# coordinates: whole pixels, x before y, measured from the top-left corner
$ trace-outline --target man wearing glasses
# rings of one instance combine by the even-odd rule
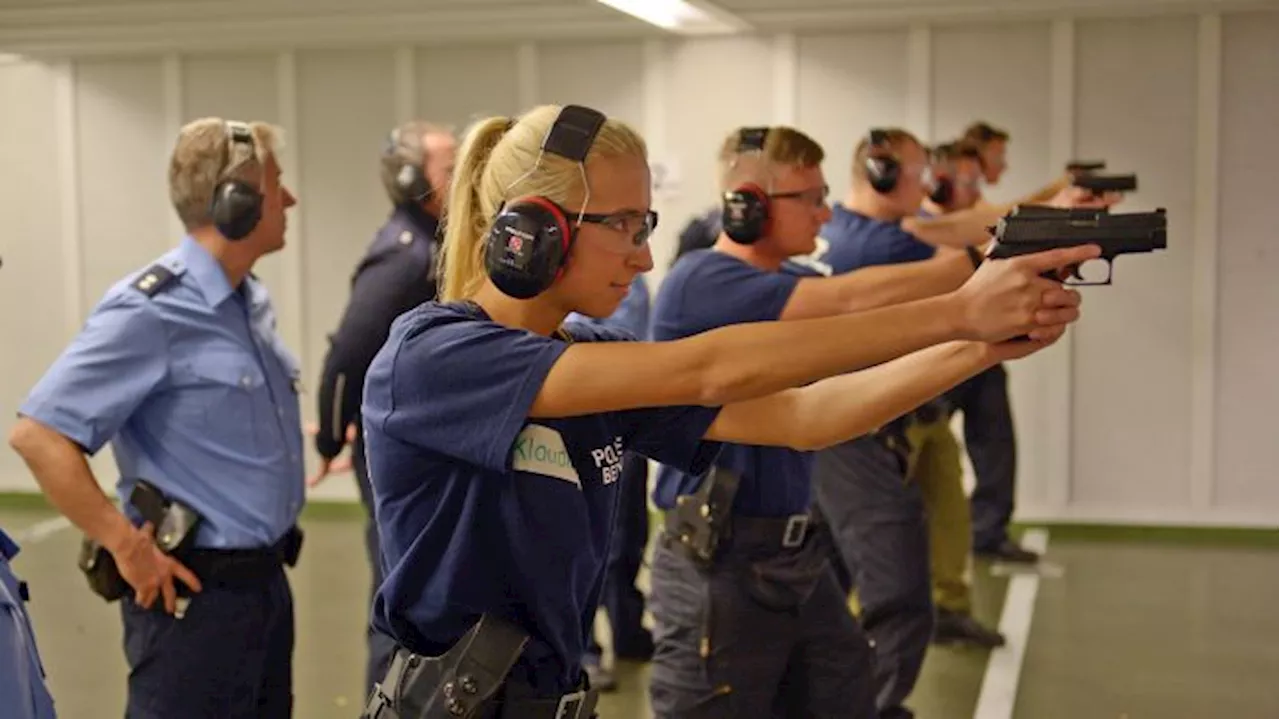
[[[836,547],[836,572],[846,592],[856,587],[861,624],[875,645],[876,705],[881,718],[912,716],[903,703],[914,689],[934,628],[934,608],[931,595],[929,535],[921,486],[908,480],[911,449],[905,433],[915,418],[910,414],[871,434],[815,453],[813,476],[816,508],[829,525]],[[947,261],[964,263],[970,272],[982,261],[979,252],[971,247],[966,252],[924,243],[904,228],[904,220],[917,216],[924,200],[935,189],[932,169],[926,148],[905,129],[872,129],[855,148],[851,189],[821,229],[818,253],[798,260],[794,265],[836,276],[856,276],[872,269],[919,266]]]
[[[781,448],[725,444],[709,477],[696,477],[663,465],[658,473],[653,502],[667,513],[665,529],[653,561],[649,606],[655,618],[655,654],[650,689],[651,706],[657,717],[722,716],[729,706],[788,707],[796,714],[866,718],[876,716],[870,648],[829,568],[831,553],[811,517],[810,475],[814,453]],[[818,230],[833,219],[822,169],[823,148],[805,134],[789,127],[741,128],[727,138],[720,156],[731,160],[721,165],[722,229],[712,248],[691,251],[675,264],[661,286],[653,308],[652,339],[668,341],[739,323],[824,317],[909,301],[955,290],[973,273],[974,265],[963,252],[939,253],[939,258],[824,277],[803,277],[780,271],[788,258],[815,253]],[[712,504],[729,512],[721,531],[732,540],[689,553],[677,539],[689,508],[709,491]],[[746,561],[751,568],[742,581],[725,583],[726,573]],[[708,570],[697,568],[706,555],[715,555]]]

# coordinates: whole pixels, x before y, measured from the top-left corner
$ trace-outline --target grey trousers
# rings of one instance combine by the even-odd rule
[[[807,600],[794,611],[767,610],[745,591],[737,569],[719,565],[709,571],[702,570],[683,554],[660,539],[655,551],[649,604],[656,621],[655,650],[650,686],[651,708],[658,719],[739,719],[807,717],[822,719],[873,719],[875,714],[870,644],[850,612],[833,575],[827,570]]]
[[[814,489],[817,508],[830,529],[839,561],[843,566],[844,589],[855,588],[861,609],[860,623],[874,644],[878,712],[883,719],[913,716],[903,704],[912,691],[919,676],[934,626],[926,516],[919,487],[906,481],[904,461],[873,437],[863,437],[820,452],[815,456]]]

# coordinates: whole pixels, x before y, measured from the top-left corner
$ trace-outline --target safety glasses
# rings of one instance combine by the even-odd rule
[[[603,237],[613,238],[603,242],[606,248],[618,254],[629,254],[645,247],[658,224],[658,212],[651,210],[643,212],[628,210],[608,214],[586,213],[579,214],[569,213],[570,221],[601,226],[612,231]]]

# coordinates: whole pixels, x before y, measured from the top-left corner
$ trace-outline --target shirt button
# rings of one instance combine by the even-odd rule
[[[246,388],[251,386],[251,379],[248,375],[241,377],[241,382],[242,386],[246,387]]]

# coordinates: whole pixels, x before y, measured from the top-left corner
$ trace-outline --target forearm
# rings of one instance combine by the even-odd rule
[[[704,357],[702,379],[703,387],[712,387],[708,404],[720,405],[761,396],[873,365],[962,336],[962,321],[958,311],[959,304],[948,294],[863,312],[832,317],[785,322],[744,324],[720,328],[688,339]]]
[[[58,432],[29,418],[23,417],[11,433],[10,444],[26,463],[44,494],[63,515],[86,534],[113,552],[123,545],[135,529],[129,521],[115,506],[101,490],[80,448]]]
[[[940,295],[957,289],[972,275],[974,268],[972,261],[963,253],[946,252],[928,260],[900,264],[865,267],[836,279],[840,284],[841,302],[847,312],[862,311]]]
[[[992,365],[987,345],[977,342],[950,342],[943,345],[928,348],[884,364],[854,373],[826,379],[798,390],[791,404],[793,414],[777,422],[796,434],[785,443],[808,449],[820,449],[869,433],[884,424],[911,411]]]
[[[1070,179],[1064,176],[1026,196],[1016,201],[1013,205],[1022,204],[1043,204],[1048,202],[1054,198],[1060,191],[1070,185]]]
[[[346,444],[346,427],[354,421],[359,408],[362,388],[368,364],[350,356],[335,344],[326,358],[317,398],[317,420],[316,449],[321,456],[329,458],[337,456]]]
[[[939,217],[926,219],[915,217],[904,218],[902,222],[903,229],[922,241],[940,247],[963,248],[967,246],[979,245],[989,241],[990,237],[988,228],[996,224],[998,220],[1009,212],[1011,206],[1004,204],[984,204]]]

